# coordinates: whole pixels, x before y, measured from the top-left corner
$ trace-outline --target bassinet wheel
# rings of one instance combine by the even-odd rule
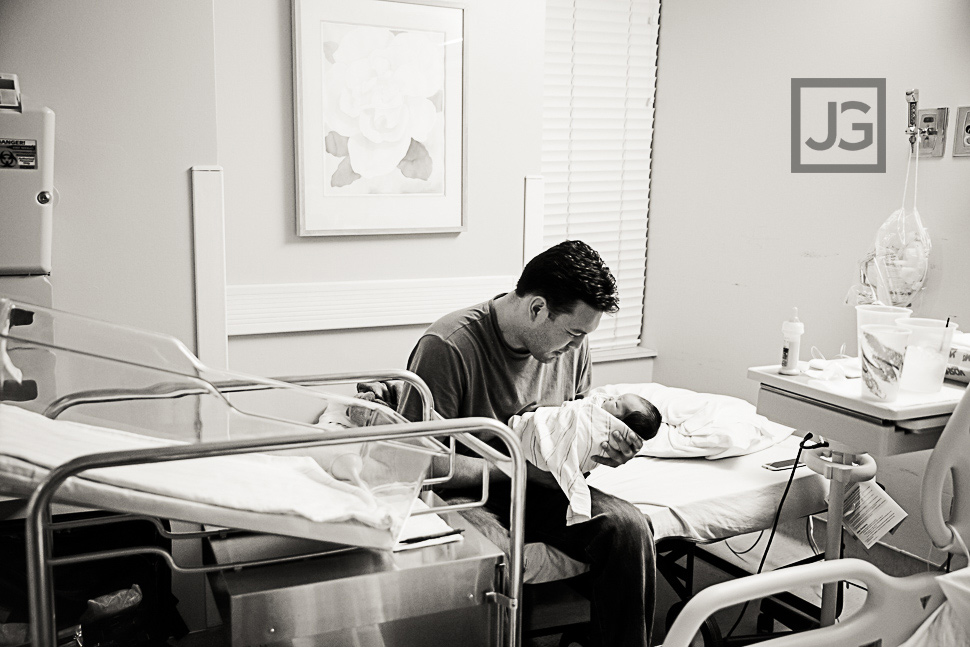
[[[722,644],[722,638],[719,626],[713,617],[708,617],[700,627],[700,631],[690,643],[691,647],[720,647]],[[669,631],[680,612],[684,607],[687,602],[681,601],[672,605],[669,610],[666,617],[665,624],[666,630]]]

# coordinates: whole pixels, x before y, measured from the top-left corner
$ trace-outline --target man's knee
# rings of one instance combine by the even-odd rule
[[[649,519],[633,505],[625,501],[615,500],[609,505],[604,507],[595,518],[600,524],[603,537],[611,544],[614,550],[627,548],[652,554],[654,550],[653,528]]]
[[[653,543],[653,531],[652,524],[648,517],[641,512],[633,505],[629,505],[616,510],[612,514],[612,524],[616,531],[629,534],[633,534],[639,537],[648,538],[651,544]]]

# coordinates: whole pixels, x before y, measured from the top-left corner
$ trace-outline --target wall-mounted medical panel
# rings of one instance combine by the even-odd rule
[[[943,107],[932,109],[921,109],[918,113],[919,128],[925,133],[920,142],[919,157],[942,157],[945,152],[945,147],[947,130],[948,108]]]
[[[0,275],[28,275],[49,274],[51,269],[51,244],[53,188],[54,114],[49,108],[34,104],[20,93],[17,75],[0,72],[0,233]]]
[[[970,106],[957,107],[957,113],[954,128],[954,137],[953,156],[970,156]]]

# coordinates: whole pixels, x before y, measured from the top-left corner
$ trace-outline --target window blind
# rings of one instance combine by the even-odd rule
[[[542,175],[545,179],[545,202],[543,224],[544,249],[568,239],[582,239],[600,253],[617,280],[621,308],[617,314],[604,317],[600,327],[590,338],[593,349],[631,348],[639,345],[643,316],[651,154],[660,2],[656,0],[547,0],[544,86]]]

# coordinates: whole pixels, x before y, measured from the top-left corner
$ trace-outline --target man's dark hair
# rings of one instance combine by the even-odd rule
[[[584,242],[576,240],[568,240],[546,250],[531,259],[524,269],[518,281],[515,292],[520,297],[532,294],[545,297],[551,314],[556,315],[571,312],[576,302],[581,301],[599,312],[614,313],[619,309],[616,281],[598,253]]]
[[[645,411],[633,411],[621,420],[644,441],[652,439],[658,432],[662,421],[662,417],[658,409],[651,403],[641,397],[642,401],[643,399]]]

